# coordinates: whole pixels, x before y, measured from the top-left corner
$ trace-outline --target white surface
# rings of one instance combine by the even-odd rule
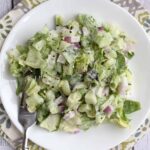
[[[149,10],[150,10],[150,0],[139,0],[143,6]]]
[[[12,7],[11,0],[0,0],[0,18],[4,16],[7,12],[11,10]]]
[[[138,143],[134,146],[135,150],[150,150],[150,133],[146,135],[141,139],[140,139]]]
[[[9,144],[2,138],[0,136],[0,150],[13,150]]]
[[[144,31],[134,19],[117,6],[104,1],[95,0],[95,2],[91,1],[81,0],[78,4],[76,0],[66,0],[65,4],[60,0],[53,0],[41,5],[32,11],[22,19],[12,31],[7,40],[2,51],[0,60],[2,61],[1,67],[2,71],[1,77],[4,79],[0,82],[3,87],[1,90],[1,94],[4,105],[9,115],[12,120],[21,131],[22,129],[17,119],[17,112],[18,106],[17,99],[15,93],[15,87],[13,79],[9,75],[7,71],[7,64],[6,51],[12,48],[17,44],[23,43],[36,32],[40,30],[43,26],[43,25],[47,24],[51,27],[53,26],[49,22],[53,22],[53,18],[55,14],[62,14],[66,17],[70,17],[80,12],[88,13],[89,12],[99,20],[100,19],[111,22],[115,22],[117,19],[117,23],[137,41],[136,46],[136,55],[133,60],[131,64],[132,69],[135,75],[135,84],[136,82],[134,97],[140,100],[142,104],[142,110],[136,113],[132,117],[132,125],[130,129],[121,129],[115,126],[108,124],[104,124],[96,128],[96,127],[86,132],[82,132],[78,134],[74,135],[67,134],[61,133],[50,133],[40,128],[36,127],[32,128],[32,134],[29,134],[30,139],[39,144],[45,147],[50,148],[56,150],[70,150],[70,149],[74,150],[78,149],[83,150],[92,150],[105,149],[114,146],[118,144],[122,141],[129,137],[129,135],[135,131],[145,116],[149,109],[150,101],[146,100],[150,98],[148,87],[145,86],[149,83],[150,70],[148,66],[150,53],[149,48],[149,44],[148,40]],[[144,49],[144,53],[140,50]],[[70,8],[71,5],[75,7]],[[123,24],[125,20],[126,24]],[[12,109],[14,110],[12,114]]]

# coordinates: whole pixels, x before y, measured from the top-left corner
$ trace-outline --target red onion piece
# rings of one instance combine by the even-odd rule
[[[79,42],[75,42],[74,45],[75,47],[79,49],[81,46]]]
[[[99,26],[101,27],[98,27],[98,31],[104,31],[104,27],[103,26]]]
[[[59,112],[63,113],[65,109],[65,106],[64,105],[60,105],[58,106]]]
[[[108,106],[102,111],[108,115],[112,114],[113,111],[112,106]]]
[[[71,43],[71,37],[69,36],[65,36],[64,39],[64,41],[68,42],[66,43]]]
[[[77,128],[73,133],[76,134],[80,132],[80,129]]]

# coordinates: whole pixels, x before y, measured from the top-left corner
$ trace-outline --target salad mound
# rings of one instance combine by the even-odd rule
[[[93,126],[101,124],[106,120],[110,122],[118,124],[123,127],[129,127],[130,121],[128,114],[132,113],[140,109],[140,104],[138,101],[134,101],[128,98],[132,83],[132,74],[128,66],[128,62],[134,55],[133,46],[134,42],[128,38],[129,37],[116,26],[108,23],[97,23],[93,17],[85,14],[79,14],[74,19],[70,20],[65,23],[61,16],[56,16],[55,21],[56,26],[54,30],[49,30],[48,27],[44,27],[42,31],[35,34],[31,39],[27,41],[25,45],[19,45],[8,53],[9,67],[11,73],[17,80],[18,85],[16,91],[17,95],[21,94],[24,90],[27,97],[25,101],[29,112],[37,112],[37,125],[50,131],[62,130],[67,132],[76,133],[82,130],[86,130]]]

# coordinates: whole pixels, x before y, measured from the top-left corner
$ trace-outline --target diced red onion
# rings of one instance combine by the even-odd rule
[[[80,129],[77,128],[73,133],[76,134],[80,132]]]
[[[108,115],[112,114],[113,110],[112,106],[108,106],[102,111]]]
[[[79,49],[81,46],[79,42],[75,42],[74,45],[75,47]]]
[[[65,41],[69,43],[73,42],[72,41],[70,36],[65,36],[64,38],[64,42]]]
[[[73,111],[68,112],[67,114],[65,114],[63,118],[66,120],[68,120],[74,117],[75,116],[75,112]]]
[[[104,31],[104,27],[103,26],[99,26],[101,27],[98,27],[98,31]]]
[[[60,105],[58,106],[59,112],[63,113],[65,109],[65,106],[64,105]]]

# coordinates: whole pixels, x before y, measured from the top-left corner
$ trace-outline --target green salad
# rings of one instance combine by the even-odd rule
[[[106,23],[99,23],[91,16],[84,14],[79,14],[73,19],[65,22],[61,16],[55,16],[55,30],[50,30],[45,26],[43,30],[37,33],[23,45],[19,45],[8,53],[9,67],[11,73],[17,80],[17,87],[16,92],[19,96],[24,90],[27,97],[25,102],[29,112],[37,112],[37,125],[50,131],[62,130],[67,132],[76,133],[82,130],[86,130],[95,125],[99,125],[105,121],[118,124],[123,127],[129,127],[130,123],[129,114],[139,110],[140,108],[140,102],[129,99],[128,97],[132,84],[132,74],[128,66],[128,62],[134,55],[134,51],[133,47],[134,43],[124,32],[120,30],[118,26]]]

